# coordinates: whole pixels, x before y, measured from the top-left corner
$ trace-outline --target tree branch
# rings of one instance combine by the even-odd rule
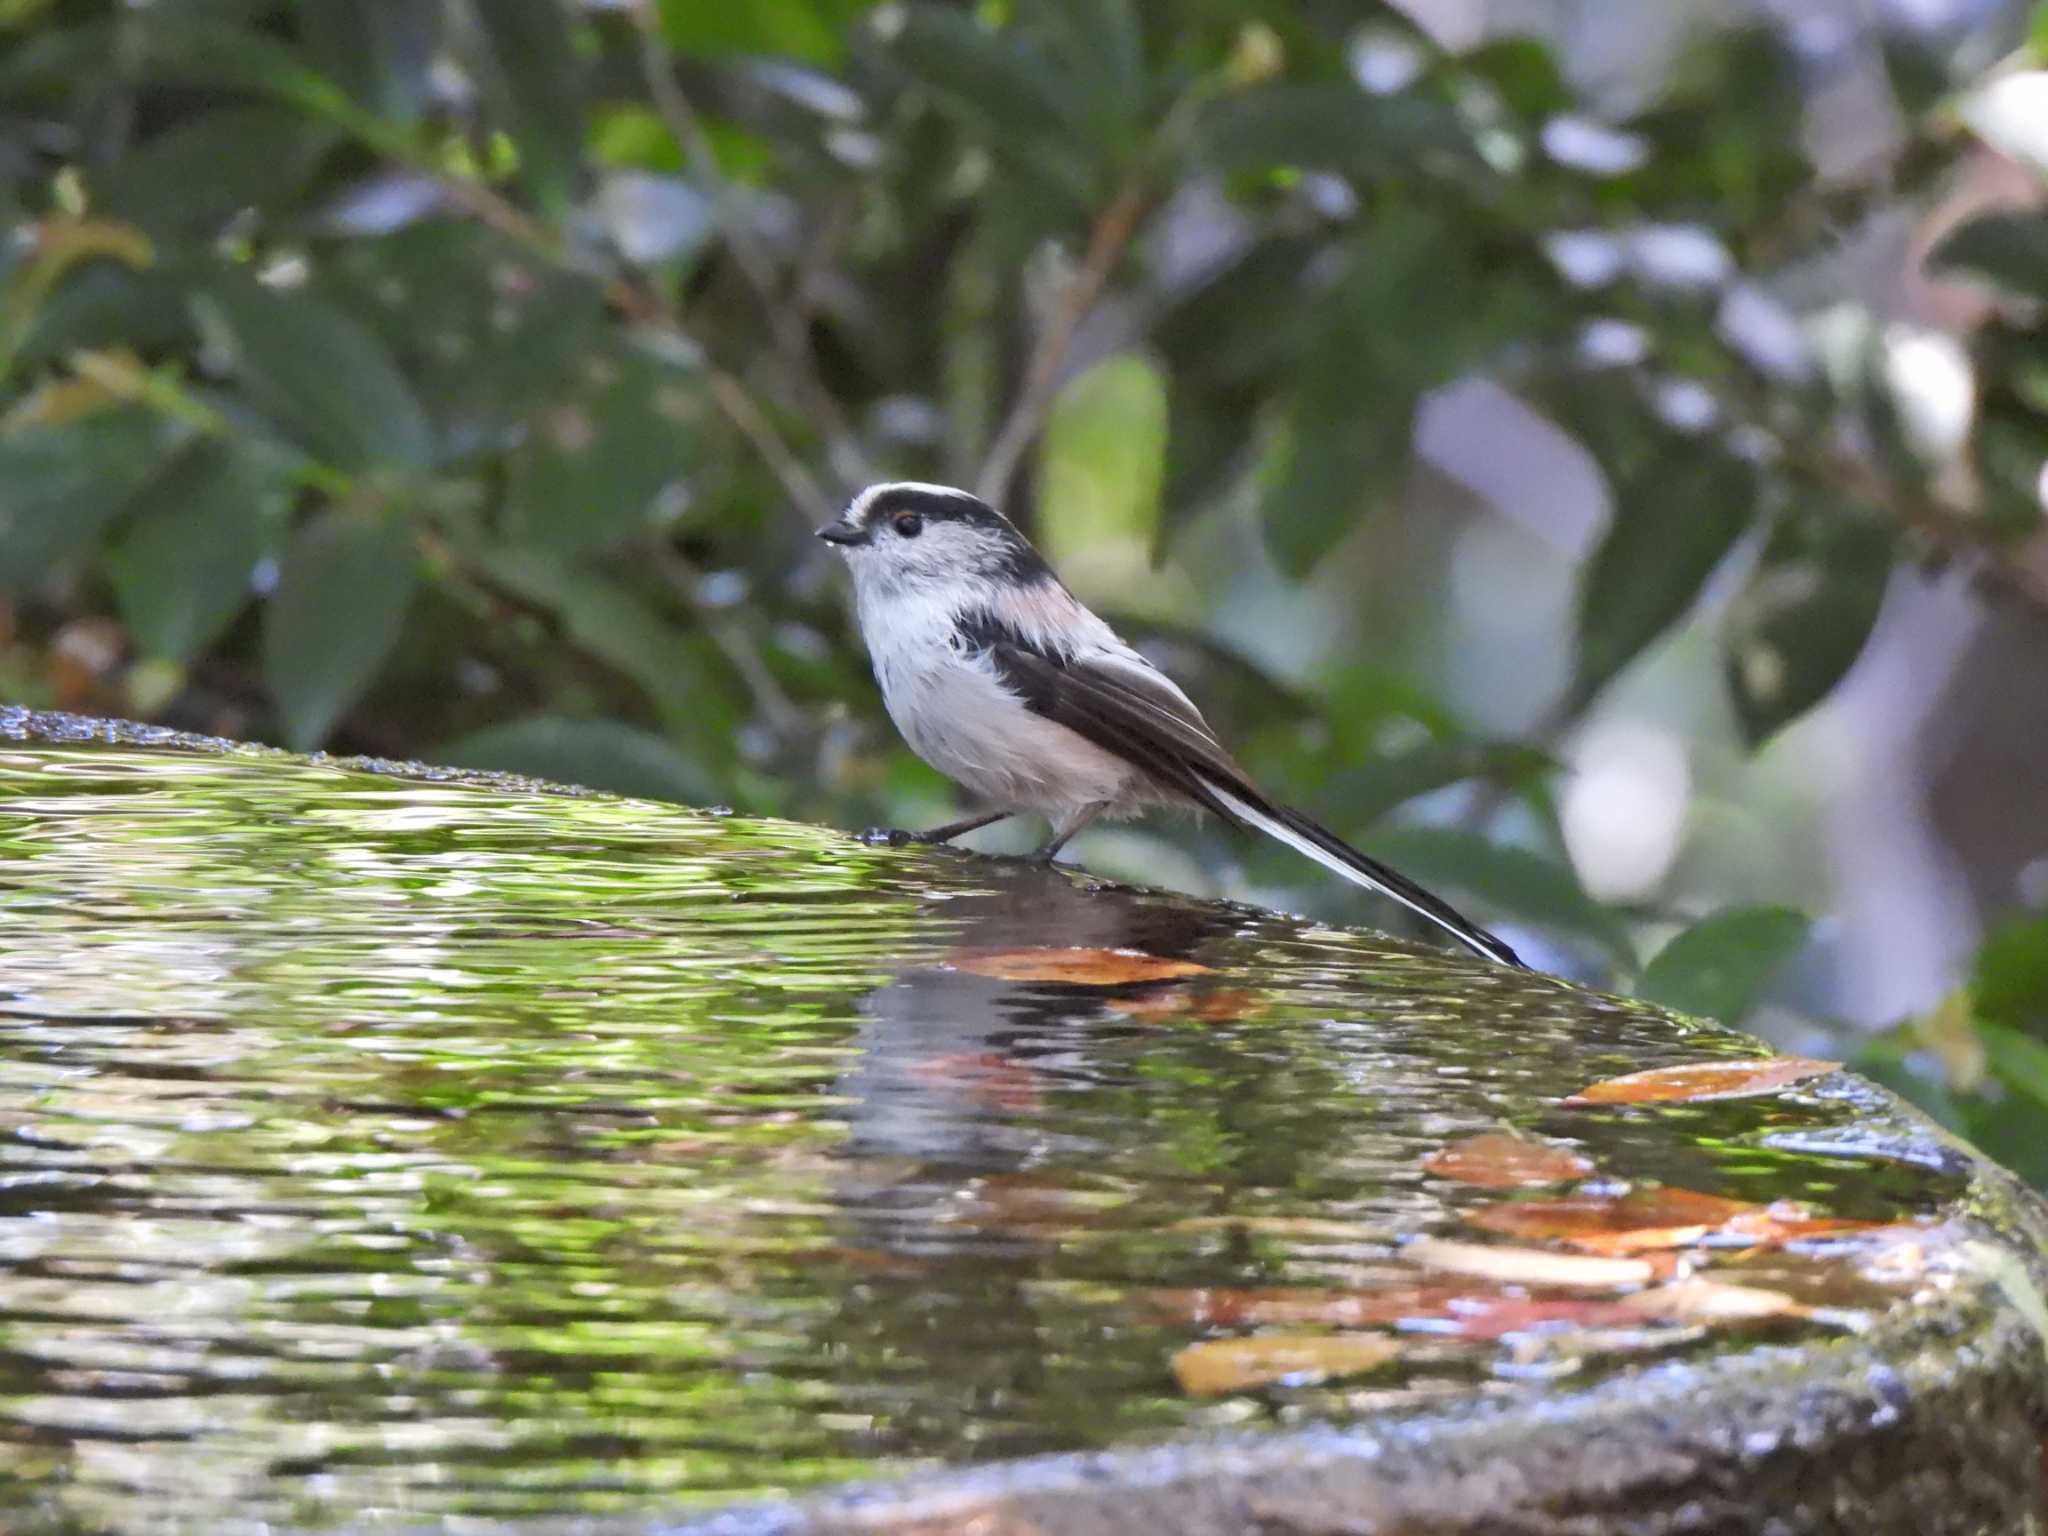
[[[1141,171],[1131,175],[1095,222],[1083,261],[1067,283],[1044,330],[1037,339],[1019,393],[994,437],[976,480],[976,492],[984,501],[1001,506],[1023,456],[1037,435],[1052,400],[1075,332],[1093,307],[1129,243],[1146,208],[1148,179]]]

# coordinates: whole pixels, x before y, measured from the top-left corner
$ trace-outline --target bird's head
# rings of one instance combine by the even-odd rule
[[[877,594],[961,585],[1034,584],[1051,578],[1044,561],[1011,522],[982,499],[957,488],[918,482],[887,482],[868,487],[853,498],[840,518],[817,532],[845,558],[858,587]]]

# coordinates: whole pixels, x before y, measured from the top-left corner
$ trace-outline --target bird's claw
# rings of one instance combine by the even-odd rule
[[[878,826],[868,828],[859,834],[859,841],[869,846],[907,847],[922,841],[918,834],[905,830]]]

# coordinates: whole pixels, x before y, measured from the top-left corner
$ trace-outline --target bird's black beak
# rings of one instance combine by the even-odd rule
[[[865,544],[869,537],[868,531],[860,526],[840,519],[817,530],[817,537],[831,543],[846,546]]]

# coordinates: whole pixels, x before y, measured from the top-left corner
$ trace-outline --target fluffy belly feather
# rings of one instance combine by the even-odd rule
[[[1086,806],[1107,805],[1113,814],[1153,800],[1143,777],[1129,765],[1063,726],[1032,712],[996,678],[991,667],[953,660],[951,664],[906,675],[882,675],[885,704],[902,735],[925,761],[995,808],[1035,812],[1055,819]]]

